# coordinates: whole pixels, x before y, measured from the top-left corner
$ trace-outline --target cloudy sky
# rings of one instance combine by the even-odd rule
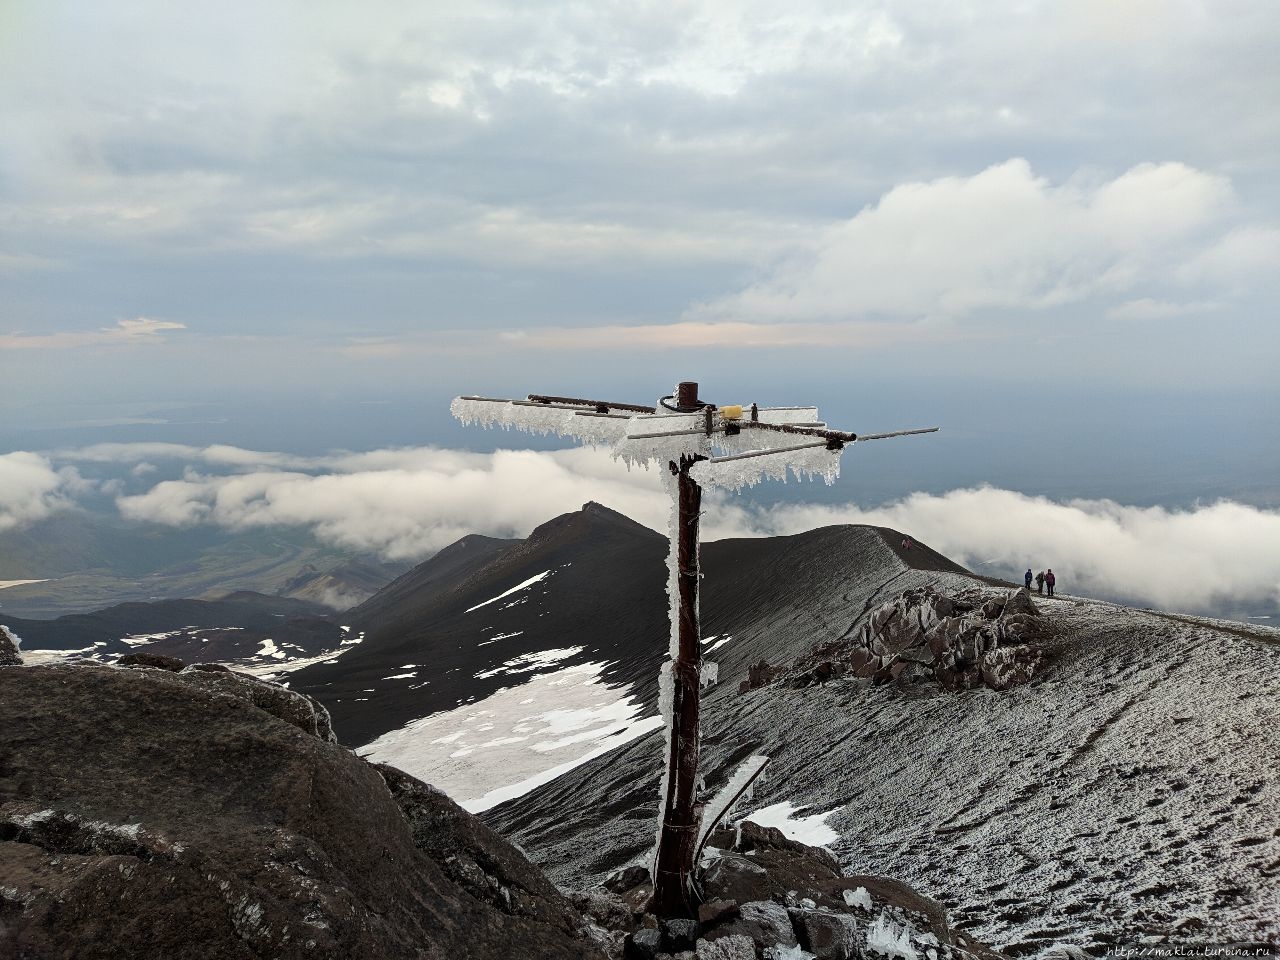
[[[1272,0],[842,3],[305,3],[17,2],[0,9],[0,450],[41,456],[100,443],[229,444],[302,456],[430,445],[489,453],[500,443],[448,423],[449,396],[559,391],[649,402],[677,379],[699,379],[713,401],[819,402],[831,422],[861,432],[940,424],[941,435],[864,453],[855,479],[814,497],[872,505],[987,485],[1024,495],[1188,509],[1224,498],[1267,510],[1280,506],[1276,299],[1280,289],[1280,14]]]

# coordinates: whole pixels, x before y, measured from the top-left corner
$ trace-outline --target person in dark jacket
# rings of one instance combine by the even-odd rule
[[[1026,589],[1030,590],[1033,577],[1032,569],[1028,568],[1025,573],[1024,577],[1024,581]]]
[[[1056,582],[1056,578],[1051,568],[1047,570],[1045,577],[1045,583],[1047,587],[1047,595],[1051,597],[1054,595],[1054,590]]]
[[[1046,576],[1045,572],[1041,571],[1036,575],[1035,580],[1038,594],[1043,595]]]

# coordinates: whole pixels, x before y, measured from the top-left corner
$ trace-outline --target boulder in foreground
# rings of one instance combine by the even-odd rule
[[[380,770],[332,741],[325,717],[310,715],[285,690],[225,673],[139,667],[132,669],[80,666],[4,667],[0,675],[0,956],[57,957],[255,958],[259,957],[576,958],[601,956],[568,902],[521,853],[443,795],[398,771]]]

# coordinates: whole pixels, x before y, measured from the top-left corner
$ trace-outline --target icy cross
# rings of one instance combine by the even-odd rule
[[[605,446],[630,466],[659,465],[670,500],[668,577],[671,629],[669,653],[659,675],[660,707],[667,726],[667,762],[661,788],[662,810],[653,869],[655,913],[666,918],[695,916],[697,904],[693,881],[703,808],[697,803],[700,673],[698,528],[702,485],[712,484],[736,490],[770,479],[822,477],[829,485],[837,479],[842,449],[856,441],[935,431],[937,427],[863,436],[827,428],[814,407],[715,406],[698,399],[698,383],[684,382],[652,406],[532,394],[525,401],[463,396],[452,401],[451,413],[463,423],[571,437],[594,446]]]

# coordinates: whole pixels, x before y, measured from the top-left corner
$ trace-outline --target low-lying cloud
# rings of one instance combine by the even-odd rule
[[[46,457],[35,453],[20,451],[0,455],[0,532],[43,519],[55,511],[68,505],[68,495],[78,488],[79,478],[73,469],[58,471]]]
[[[911,535],[975,571],[1020,579],[1023,570],[1054,568],[1062,591],[1122,598],[1162,608],[1204,611],[1253,605],[1269,609],[1280,602],[1280,559],[1273,546],[1280,541],[1280,512],[1222,500],[1184,510],[1128,506],[1108,500],[1074,500],[1063,503],[987,486],[933,495],[917,493],[894,503],[866,510],[853,506],[782,505],[761,515],[763,532],[794,532],[834,523],[866,523],[888,526]]]
[[[118,320],[114,326],[98,328],[93,330],[77,330],[34,334],[21,332],[11,333],[0,333],[0,348],[13,350],[22,349],[61,349],[112,344],[155,342],[166,332],[186,329],[186,325],[179,322],[139,317]]]
[[[390,449],[307,457],[222,446],[198,447],[167,444],[113,444],[57,453],[62,471],[41,454],[19,453],[0,457],[0,529],[35,520],[66,504],[84,484],[70,464],[115,462],[123,466],[178,461],[186,466],[181,478],[156,482],[147,474],[130,474],[129,493],[116,499],[120,513],[128,519],[180,526],[208,524],[231,530],[279,526],[304,527],[329,543],[398,560],[420,560],[469,533],[521,538],[545,521],[594,499],[657,530],[665,529],[668,508],[656,472],[630,470],[599,450],[472,452],[431,447]],[[1109,500],[1058,501],[985,486],[934,494],[917,493],[877,507],[785,503],[763,508],[713,490],[708,492],[702,528],[707,539],[795,534],[825,525],[853,523],[888,526],[918,539],[977,572],[1016,578],[1026,569],[1055,569],[1063,592],[1106,596],[1180,611],[1271,610],[1280,604],[1280,512],[1224,500],[1181,510],[1123,505]]]

